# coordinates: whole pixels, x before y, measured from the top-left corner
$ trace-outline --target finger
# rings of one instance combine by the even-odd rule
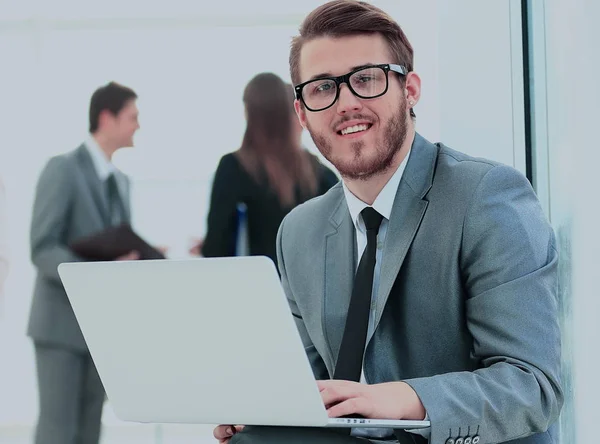
[[[233,430],[234,431],[233,435],[227,437],[222,439],[219,439],[218,442],[220,444],[228,444],[230,441],[232,437],[234,435],[239,431],[237,427],[234,427]]]
[[[227,439],[235,434],[235,430],[234,426],[230,425],[218,425],[213,431],[213,435],[216,439],[221,440]]]
[[[339,385],[332,385],[328,387],[323,389],[320,393],[324,404],[328,406],[334,405],[352,398],[356,398],[361,396],[362,392],[362,388],[360,384],[351,385],[341,384]]]
[[[317,385],[320,391],[321,391],[328,388],[343,387],[350,387],[354,386],[359,385],[361,385],[357,383],[352,381],[340,380],[317,380]]]
[[[333,418],[342,417],[350,415],[359,415],[369,417],[369,407],[368,402],[366,398],[362,398],[354,397],[356,398],[351,398],[337,404],[331,407],[327,410],[328,416]]]
[[[317,385],[319,389],[319,391],[322,391],[328,387],[331,386],[333,381],[329,380],[317,380]]]
[[[133,251],[117,258],[117,260],[122,261],[134,260],[138,258],[139,253],[137,251]]]

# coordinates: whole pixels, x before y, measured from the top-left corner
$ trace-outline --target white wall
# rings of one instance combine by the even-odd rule
[[[66,0],[49,2],[0,0],[0,56],[2,63],[0,90],[0,173],[7,182],[13,268],[7,285],[4,317],[0,322],[0,424],[34,423],[37,407],[33,357],[29,340],[24,336],[34,273],[28,257],[28,229],[35,181],[48,156],[75,148],[85,136],[88,99],[96,87],[112,79],[133,87],[139,94],[141,128],[135,150],[121,153],[116,162],[134,178],[134,220],[138,230],[152,242],[172,245],[174,256],[183,256],[189,237],[203,234],[211,176],[220,156],[238,147],[243,130],[242,89],[255,72],[272,71],[289,80],[287,61],[289,41],[303,15],[321,1],[285,2],[210,2],[210,10],[191,0],[174,0],[156,3],[115,0],[94,3]],[[502,161],[524,170],[521,113],[520,45],[517,2],[483,2],[476,0],[444,0],[410,1],[376,1],[402,24],[416,50],[416,68],[423,80],[423,97],[416,109],[419,131],[433,141],[442,141],[461,151]],[[306,145],[315,150],[307,136]]]
[[[449,1],[439,0],[438,21],[425,26],[431,31],[438,27],[438,66],[439,98],[440,104],[438,117],[441,139],[447,145],[476,156],[491,158],[516,167],[525,173],[524,97],[523,90],[520,1],[508,1],[496,2],[472,0]]]
[[[593,142],[597,137],[595,131],[600,110],[600,92],[596,78],[600,65],[596,54],[600,35],[594,22],[600,13],[598,1],[580,1],[567,3],[556,0],[541,2],[530,0],[529,4],[533,11],[531,37],[534,46],[532,72],[533,87],[534,159],[537,191],[549,214],[557,236],[560,261],[559,266],[559,302],[562,333],[562,365],[565,400],[561,416],[561,443],[597,443],[597,400],[600,395],[600,384],[597,376],[600,363],[596,349],[600,338],[597,272],[599,267],[600,237],[597,233],[600,217],[596,179],[596,171],[600,158]]]
[[[569,289],[571,299],[566,316],[569,321],[563,335],[569,341],[563,349],[572,359],[574,386],[568,413],[573,422],[563,427],[570,430],[564,442],[576,442],[580,444],[598,443],[598,413],[597,406],[600,390],[598,345],[600,341],[600,301],[598,297],[598,271],[600,267],[600,236],[598,232],[600,221],[598,175],[597,169],[600,164],[600,152],[597,146],[597,122],[600,115],[600,89],[597,76],[600,65],[597,46],[600,42],[597,20],[600,15],[600,4],[596,1],[581,0],[567,4],[559,0],[546,1],[545,17],[547,41],[548,102],[550,191],[554,223],[562,227],[573,247],[562,257],[572,272]]]

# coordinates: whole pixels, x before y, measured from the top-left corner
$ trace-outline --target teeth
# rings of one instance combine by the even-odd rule
[[[345,135],[354,133],[367,130],[369,125],[365,124],[359,124],[361,125],[357,125],[343,129],[341,132],[342,135]]]

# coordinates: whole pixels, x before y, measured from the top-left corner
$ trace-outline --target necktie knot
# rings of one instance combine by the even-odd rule
[[[108,177],[106,179],[106,185],[110,193],[114,193],[116,190],[118,193],[118,187],[115,175],[114,173],[110,173]]]
[[[375,230],[375,232],[378,232],[381,223],[383,218],[383,216],[371,207],[365,207],[361,212],[362,217],[367,231]]]

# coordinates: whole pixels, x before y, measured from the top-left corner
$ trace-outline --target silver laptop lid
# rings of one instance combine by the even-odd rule
[[[115,413],[123,421],[212,424],[256,424],[314,426],[326,426],[328,418],[274,265],[271,260],[264,257],[239,257],[235,258],[74,263],[59,265],[59,273]]]

